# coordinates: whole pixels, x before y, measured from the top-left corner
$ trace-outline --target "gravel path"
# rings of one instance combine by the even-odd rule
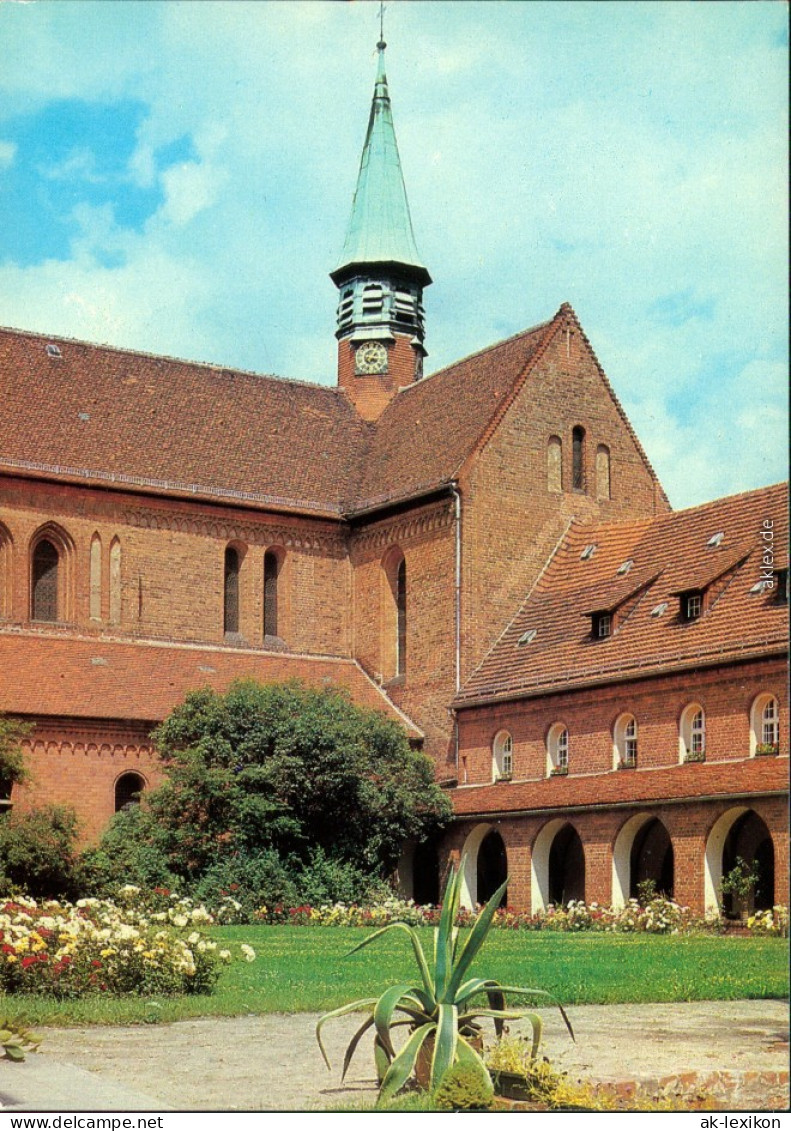
[[[330,1021],[324,1031],[333,1071],[328,1073],[313,1036],[317,1014],[297,1014],[191,1020],[169,1025],[39,1030],[44,1038],[37,1066],[40,1073],[49,1057],[60,1066],[73,1065],[105,1080],[150,1094],[172,1109],[241,1111],[326,1109],[337,1106],[371,1106],[376,1094],[370,1041],[364,1038],[344,1085],[340,1084],[340,1069],[347,1040],[360,1022],[357,1016]],[[779,1071],[788,1070],[788,1006],[780,1001],[744,1001],[724,1003],[699,1003],[573,1007],[569,1012],[578,1042],[570,1043],[556,1013],[547,1011],[544,1051],[557,1067],[592,1079],[622,1079],[696,1071]],[[75,1096],[74,1111],[85,1108],[85,1096]],[[7,1076],[18,1066],[0,1066]]]

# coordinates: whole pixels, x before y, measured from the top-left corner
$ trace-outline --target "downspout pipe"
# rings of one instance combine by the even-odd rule
[[[453,482],[450,487],[454,502],[455,537],[454,615],[455,673],[455,692],[459,693],[461,685],[461,570],[462,566],[461,543],[462,504],[460,491],[457,483]],[[459,730],[457,713],[453,711],[455,739],[455,767],[457,782],[459,769]]]

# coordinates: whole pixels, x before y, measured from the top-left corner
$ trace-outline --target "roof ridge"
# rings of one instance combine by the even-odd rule
[[[523,337],[528,336],[546,328],[554,322],[558,315],[559,311],[549,319],[548,319],[500,340],[472,352],[450,363],[419,380],[397,390],[397,395],[422,386],[436,377],[440,376],[464,363]]]
[[[657,515],[656,518],[666,518],[672,515],[684,515],[694,511],[713,509],[736,500],[758,495],[783,488],[788,492],[788,480],[782,480],[775,483],[748,489],[701,503],[692,505],[672,512],[668,515]]]
[[[169,354],[118,346],[104,342],[93,342],[83,339],[61,334],[51,334],[8,326],[0,325],[0,334],[4,333],[39,340],[48,343],[64,342],[94,350],[129,356],[146,358],[153,361],[165,361],[200,369],[269,381],[285,384],[326,390],[336,395],[343,392],[339,386],[309,381],[299,378],[264,373],[219,363],[196,360]]]

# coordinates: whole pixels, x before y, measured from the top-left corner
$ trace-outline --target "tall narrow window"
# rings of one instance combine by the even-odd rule
[[[762,744],[767,744],[776,745],[779,741],[779,722],[778,701],[772,696],[763,707],[762,716],[761,738]]]
[[[269,549],[264,556],[264,636],[278,637],[278,577],[280,564],[277,554]]]
[[[101,619],[101,596],[102,548],[100,536],[96,532],[92,539],[90,549],[90,619],[97,621]]]
[[[558,493],[562,491],[562,444],[560,438],[556,436],[550,436],[547,447],[547,491]]]
[[[576,491],[585,491],[584,447],[585,431],[581,426],[577,426],[573,429],[572,436],[572,488]]]
[[[224,632],[234,634],[239,632],[239,577],[240,567],[238,551],[231,546],[225,549],[224,576]]]
[[[598,445],[596,453],[596,494],[598,499],[609,499],[611,496],[610,461],[610,453],[608,448],[604,445]]]
[[[58,576],[60,556],[54,544],[47,539],[42,539],[35,547],[32,566],[32,619],[36,621],[53,622],[58,621]]]
[[[12,603],[11,598],[11,585],[12,571],[11,567],[12,557],[12,544],[10,535],[4,526],[0,523],[0,618],[11,616]]]
[[[121,543],[116,537],[110,546],[110,600],[109,611],[110,623],[114,625],[120,624],[122,611],[121,562]]]
[[[698,710],[694,714],[691,721],[691,753],[695,755],[701,755],[705,753],[705,717],[702,710]]]
[[[406,562],[403,558],[398,566],[397,577],[396,597],[397,613],[397,652],[396,675],[403,675],[406,671],[407,641],[406,632],[407,628],[406,593]]]

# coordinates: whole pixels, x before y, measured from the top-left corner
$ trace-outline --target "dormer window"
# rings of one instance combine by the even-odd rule
[[[590,560],[593,556],[597,548],[596,544],[587,544],[584,548],[580,555],[580,559],[584,561]]]
[[[701,591],[692,591],[682,594],[680,599],[681,607],[681,616],[684,621],[690,622],[700,618],[703,610],[703,595]]]
[[[707,545],[708,548],[715,548],[719,547],[724,539],[724,532],[717,532],[708,540]]]
[[[774,571],[775,600],[781,604],[788,604],[789,600],[789,569],[786,567]]]
[[[613,615],[609,612],[599,612],[592,615],[592,637],[599,640],[608,638],[612,635],[613,625]]]

